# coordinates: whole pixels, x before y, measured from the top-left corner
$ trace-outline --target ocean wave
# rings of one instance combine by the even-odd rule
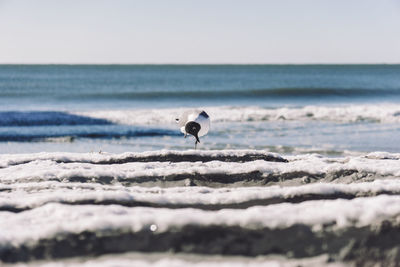
[[[361,122],[370,122],[393,123],[400,122],[400,105],[394,104],[372,104],[368,105],[315,106],[268,108],[257,106],[219,106],[197,107],[206,110],[214,123],[225,122],[279,121],[328,121],[348,123]],[[134,109],[112,110],[68,111],[0,111],[0,127],[18,127],[41,126],[88,126],[122,124],[129,125],[153,125],[157,124],[166,125],[166,124],[175,125],[175,119],[182,113],[191,108],[160,108],[158,109]]]
[[[316,267],[322,266],[331,267],[348,267],[348,264],[339,264],[336,262],[329,262],[329,255],[324,255],[308,258],[299,258],[295,259],[277,255],[271,256],[246,257],[236,256],[207,255],[207,258],[203,255],[189,254],[182,253],[178,254],[173,254],[169,252],[162,253],[158,252],[147,253],[145,252],[130,252],[126,253],[111,254],[100,256],[89,256],[77,257],[70,259],[60,259],[46,260],[45,266],[73,267],[80,266],[87,266],[108,267],[112,266],[125,267],[139,266],[144,267],[185,267],[189,266],[196,267],[219,267],[223,266],[236,267],[297,267],[301,266]],[[25,263],[23,267],[39,267],[36,261],[31,264]]]
[[[39,160],[43,161],[50,160],[59,163],[87,163],[103,165],[106,164],[120,164],[136,162],[195,162],[199,161],[204,162],[216,161],[231,162],[246,162],[258,160],[262,160],[274,162],[286,162],[288,161],[276,153],[260,150],[227,150],[205,151],[187,150],[189,151],[162,150],[160,151],[136,152],[128,152],[120,154],[98,153],[69,153],[65,152],[55,153],[48,153],[46,152],[30,154],[15,154],[11,155],[5,154],[0,154],[0,168],[23,164]]]
[[[391,96],[399,96],[400,92],[399,88],[354,88],[314,87],[288,87],[272,88],[246,88],[228,89],[212,90],[203,88],[199,90],[176,90],[172,89],[147,91],[145,90],[116,91],[86,92],[71,92],[67,94],[62,92],[56,92],[55,98],[61,98],[65,100],[74,100],[76,99],[89,101],[104,100],[150,100],[156,98],[165,100],[169,99],[177,100],[194,99],[192,98],[203,99],[218,99],[222,97],[231,99],[246,98],[287,98],[319,98],[348,97],[352,98],[365,97],[363,98],[382,96],[386,97]],[[30,92],[23,92],[5,91],[0,93],[1,97],[41,97]]]
[[[373,122],[386,123],[396,123],[400,122],[400,105],[392,104],[382,105],[358,105],[336,106],[312,106],[296,107],[266,108],[254,106],[240,107],[229,106],[215,107],[202,107],[210,116],[212,123],[227,122],[241,122],[264,121],[329,121],[345,123]],[[74,112],[74,114],[101,119],[107,120],[115,123],[131,125],[175,124],[175,119],[188,108],[174,108],[172,109],[139,109],[117,110],[100,110],[80,112]]]
[[[348,184],[317,183],[292,187],[282,187],[278,186],[260,187],[217,188],[203,187],[180,187],[164,188],[156,187],[150,188],[134,186],[126,187],[119,185],[102,185],[90,183],[61,183],[57,182],[27,183],[18,183],[0,186],[0,200],[0,211],[20,212],[42,206],[49,203],[58,203],[72,205],[119,205],[129,207],[147,207],[177,209],[182,208],[192,208],[205,210],[234,209],[244,209],[253,206],[264,206],[281,203],[297,203],[314,200],[351,199],[359,197],[370,197],[383,194],[390,195],[400,195],[400,181],[396,179]],[[6,198],[10,194],[14,198]]]
[[[104,119],[89,117],[58,111],[0,111],[0,127],[15,126],[48,126],[71,125],[108,125],[113,123]]]
[[[206,254],[241,255],[252,256],[272,254],[291,255],[297,258],[311,257],[327,253],[342,260],[366,260],[365,251],[372,252],[380,259],[384,259],[398,246],[397,242],[389,241],[399,239],[399,228],[398,217],[400,213],[400,196],[380,196],[368,198],[359,198],[352,200],[312,201],[296,204],[286,203],[261,207],[257,206],[242,210],[227,209],[215,211],[207,211],[192,209],[170,209],[91,205],[75,206],[51,203],[38,208],[20,213],[0,212],[0,260],[7,262],[66,257],[133,251],[153,252],[162,251]],[[367,244],[353,247],[348,249],[349,244]],[[264,242],[271,239],[275,242]]]
[[[62,98],[69,99],[102,100],[108,99],[117,100],[150,100],[155,98],[160,99],[182,100],[187,99],[213,99],[228,98],[232,99],[247,98],[301,98],[321,98],[344,97],[359,97],[394,96],[400,96],[400,90],[397,88],[393,89],[387,88],[378,88],[374,89],[364,88],[322,88],[312,87],[308,88],[289,87],[285,88],[248,88],[229,90],[199,90],[195,91],[185,90],[134,91],[128,92],[108,92],[82,93],[75,95],[66,95]]]
[[[184,157],[178,162],[138,162],[103,164],[93,164],[87,162],[110,158],[99,154],[88,154],[78,155],[82,161],[69,163],[57,162],[58,155],[49,153],[49,156],[32,154],[30,158],[38,156],[36,161],[27,161],[27,155],[13,156],[13,162],[20,160],[20,164],[11,166],[7,155],[2,156],[3,166],[10,166],[0,170],[0,182],[4,184],[53,181],[110,184],[120,183],[129,186],[159,186],[163,187],[188,186],[228,187],[249,186],[278,185],[298,185],[319,182],[341,182],[345,183],[370,181],[400,177],[399,159],[383,159],[375,158],[373,153],[371,157],[361,156],[342,158],[330,158],[314,155],[286,156],[287,162],[276,162],[257,159],[253,161],[241,162],[228,162],[215,160],[206,162],[198,161],[194,162],[184,161]],[[66,162],[70,157],[74,158],[74,154],[64,154]],[[206,153],[216,153],[211,151]]]
[[[20,127],[12,129],[8,128],[4,129],[0,129],[0,142],[72,142],[77,138],[100,139],[115,139],[139,137],[170,136],[178,136],[181,134],[176,131],[168,130],[168,129],[144,127],[121,127],[116,125],[112,126],[104,126],[92,125],[83,128],[75,126],[69,127],[60,126],[54,127]]]

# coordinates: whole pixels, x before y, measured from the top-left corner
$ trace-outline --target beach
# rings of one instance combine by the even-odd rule
[[[3,265],[40,266],[113,266],[188,266],[299,266],[395,266],[400,260],[400,142],[400,65],[0,65],[0,260]],[[174,120],[181,114],[190,109],[205,110],[210,117],[211,129],[194,151],[194,137],[183,138]]]
[[[202,262],[195,254],[211,255],[209,261],[202,264],[234,263],[292,265],[301,263],[321,265],[330,262],[337,264],[372,264],[377,262],[391,265],[396,262],[400,207],[400,171],[399,164],[400,154],[374,153],[360,156],[331,158],[318,155],[282,156],[264,151],[246,150],[203,151],[165,151],[159,152],[113,154],[101,153],[52,153],[0,155],[0,171],[1,259],[5,262],[33,262],[44,259],[50,264],[69,264],[64,258],[74,258],[70,264],[94,261],[99,265],[113,262],[128,265],[133,259],[145,264],[163,261],[176,266]],[[92,255],[103,255],[129,252],[137,253],[96,259]],[[148,256],[150,252],[164,253],[153,259]],[[211,260],[217,255],[224,255],[217,262]],[[253,258],[272,255],[279,258]],[[235,260],[228,256],[242,256]]]

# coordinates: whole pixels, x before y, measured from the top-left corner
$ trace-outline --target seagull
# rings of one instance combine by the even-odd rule
[[[185,139],[189,133],[194,136],[196,140],[195,143],[195,150],[197,147],[197,143],[201,143],[199,137],[203,136],[207,134],[210,128],[210,119],[208,114],[203,110],[200,111],[197,110],[193,111],[187,111],[182,114],[181,117],[176,119],[176,122],[179,124],[181,132],[185,134],[184,135]]]

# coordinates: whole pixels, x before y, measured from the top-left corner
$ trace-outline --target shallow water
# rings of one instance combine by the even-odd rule
[[[117,154],[99,153],[66,153],[0,154],[0,263],[26,262],[33,266],[44,264],[59,266],[77,265],[124,266],[132,261],[139,265],[183,266],[193,262],[199,266],[220,264],[234,266],[247,263],[253,266],[296,266],[300,264],[320,266],[329,263],[336,265],[367,266],[376,264],[395,265],[400,256],[398,248],[400,205],[400,155],[383,152],[331,158],[314,154],[282,156],[259,150],[181,151],[163,151]],[[161,253],[154,260],[154,252]],[[127,255],[121,253],[137,252]]]

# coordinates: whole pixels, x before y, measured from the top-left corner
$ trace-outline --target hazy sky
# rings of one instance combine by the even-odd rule
[[[0,0],[0,63],[400,63],[400,0],[198,0],[142,0]]]

